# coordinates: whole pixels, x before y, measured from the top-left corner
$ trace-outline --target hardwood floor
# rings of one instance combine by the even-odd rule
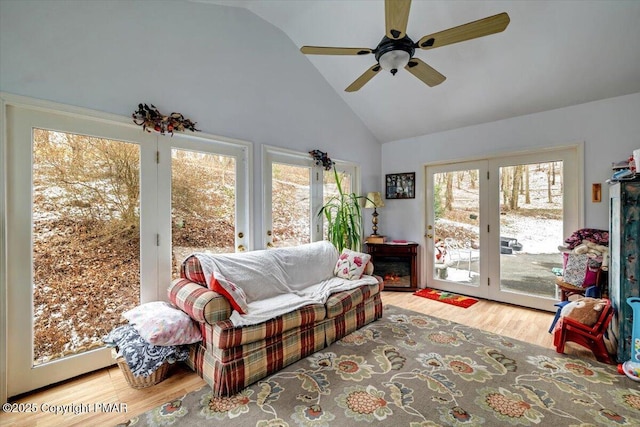
[[[116,365],[20,397],[11,403],[27,404],[36,409],[37,413],[0,413],[0,426],[35,426],[114,425],[206,385],[196,374],[181,366],[175,367],[167,379],[155,386],[140,390],[131,388]],[[385,292],[381,295],[385,305],[390,304],[485,330],[549,348],[553,348],[552,335],[547,332],[553,317],[552,313],[545,312],[483,300],[466,309],[414,296],[409,292]],[[565,353],[595,360],[589,351],[569,342]],[[72,412],[67,414],[48,412],[56,408]]]

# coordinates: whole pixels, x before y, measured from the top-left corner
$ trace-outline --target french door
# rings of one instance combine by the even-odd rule
[[[166,299],[166,290],[172,278],[172,266],[181,262],[186,250],[232,251],[248,242],[248,145],[234,142],[222,142],[188,135],[158,136],[121,122],[45,109],[10,105],[5,106],[7,122],[6,158],[7,170],[5,175],[7,208],[6,253],[7,320],[6,351],[8,397],[19,394],[113,364],[110,350],[103,346],[101,338],[122,322],[121,313],[141,303]]]
[[[582,202],[579,187],[578,149],[576,147],[508,157],[500,157],[477,161],[426,166],[427,212],[426,248],[427,286],[458,293],[535,308],[553,311],[556,296],[555,277],[551,268],[562,266],[562,259],[557,248],[571,232],[577,229],[581,223],[579,207]]]
[[[327,171],[317,165],[308,154],[272,147],[263,147],[263,181],[264,207],[263,226],[266,231],[263,241],[266,248],[294,246],[320,240],[327,236],[323,226],[323,216],[318,216],[321,207],[333,196],[338,194],[334,169]],[[333,168],[337,170],[343,193],[359,192],[358,175],[358,168],[354,165],[346,162],[336,161]]]

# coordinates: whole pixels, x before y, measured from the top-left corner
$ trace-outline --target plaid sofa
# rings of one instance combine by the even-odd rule
[[[229,319],[233,309],[225,297],[208,289],[198,259],[192,256],[184,261],[181,268],[181,278],[174,280],[168,290],[168,295],[171,302],[184,311],[199,324],[204,341],[192,345],[187,363],[196,372],[212,387],[214,396],[228,396],[300,359],[318,351],[367,324],[382,317],[382,305],[380,294],[382,279],[376,285],[366,285],[350,290],[332,294],[325,304],[315,304],[306,306],[256,325],[235,327]]]

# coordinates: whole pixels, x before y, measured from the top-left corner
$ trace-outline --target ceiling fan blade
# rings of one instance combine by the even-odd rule
[[[417,58],[411,58],[408,63],[404,68],[426,84],[431,87],[435,86],[443,82],[446,78],[446,77],[433,68]]]
[[[508,25],[510,21],[509,15],[505,12],[499,14],[455,27],[425,36],[420,39],[417,44],[421,49],[431,49],[497,33],[504,31]]]
[[[372,49],[366,48],[354,48],[332,47],[305,46],[304,46],[302,46],[300,50],[304,54],[327,55],[364,55],[372,53]]]
[[[411,4],[411,0],[385,0],[385,12],[386,36],[391,39],[402,39],[406,34],[406,30]]]
[[[344,90],[347,92],[354,92],[358,90],[364,86],[368,82],[381,70],[381,66],[378,64],[376,64],[370,68],[366,71],[359,77],[350,85]]]

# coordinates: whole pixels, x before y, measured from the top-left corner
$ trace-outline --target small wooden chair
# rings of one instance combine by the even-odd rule
[[[610,300],[606,300],[606,304],[601,313],[596,323],[592,326],[588,326],[578,322],[570,318],[562,318],[559,327],[555,329],[554,340],[554,344],[558,353],[564,353],[565,342],[574,342],[591,350],[598,361],[610,364],[615,364],[608,352],[604,340],[604,336],[614,313]]]

